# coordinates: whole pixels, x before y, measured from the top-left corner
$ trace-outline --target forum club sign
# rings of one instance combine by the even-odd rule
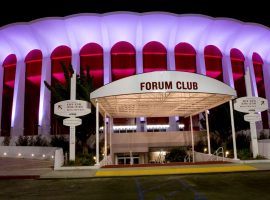
[[[140,87],[141,91],[150,90],[171,90],[175,89],[180,90],[190,90],[188,91],[194,90],[198,90],[198,84],[197,82],[193,82],[177,81],[176,82],[170,81],[160,81],[158,82],[142,82],[140,83]]]

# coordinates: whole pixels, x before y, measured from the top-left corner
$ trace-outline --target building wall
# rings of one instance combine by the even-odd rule
[[[97,63],[90,73],[96,77],[98,81],[97,87],[128,75],[142,73],[156,66],[158,70],[162,69],[194,72],[194,62],[196,66],[196,72],[222,80],[229,85],[241,91],[245,90],[241,80],[245,69],[250,68],[254,95],[263,94],[270,101],[270,59],[269,52],[270,32],[268,28],[257,24],[249,24],[230,19],[222,19],[199,15],[176,15],[168,13],[129,13],[118,12],[100,15],[96,14],[82,14],[60,18],[41,19],[32,22],[9,25],[0,29],[0,60],[2,67],[0,71],[0,119],[0,123],[9,123],[0,127],[11,126],[10,133],[1,133],[1,135],[8,135],[17,136],[23,134],[25,126],[31,127],[31,122],[25,122],[25,105],[29,106],[29,99],[25,98],[25,91],[30,90],[27,86],[29,82],[28,75],[33,73],[28,71],[31,58],[25,59],[32,50],[39,50],[42,55],[41,69],[38,73],[40,86],[39,103],[35,103],[38,111],[38,132],[45,135],[49,134],[51,123],[50,92],[44,87],[43,80],[53,84],[52,73],[56,76],[59,71],[55,71],[55,58],[62,59],[69,59],[77,73],[86,69],[80,68],[80,64]],[[5,109],[6,89],[9,85],[5,82],[6,58],[11,55],[16,55],[16,67],[13,71],[15,77],[12,89],[12,109],[5,115],[10,115],[10,120],[3,119]],[[151,42],[158,44],[155,48],[148,48],[146,55],[143,49]],[[70,49],[69,53],[63,50],[54,55],[52,54],[61,46]],[[265,128],[268,128],[269,121],[264,113],[263,123]],[[254,62],[254,52],[261,60],[258,68],[258,60]],[[89,46],[81,53],[86,44],[95,44],[94,47]],[[124,59],[125,66],[115,66]],[[178,48],[180,43],[186,43],[186,47]],[[206,49],[209,45],[217,50]],[[37,120],[34,116],[32,121],[36,124]],[[158,46],[162,46],[163,50],[159,51]],[[126,44],[122,49],[120,44]],[[174,123],[171,118],[169,123]],[[31,130],[37,130],[34,126]],[[121,71],[122,67],[126,69]],[[218,67],[214,68],[217,63]]]

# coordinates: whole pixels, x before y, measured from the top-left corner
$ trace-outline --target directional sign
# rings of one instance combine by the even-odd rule
[[[244,115],[244,120],[250,122],[255,122],[263,120],[261,119],[261,115],[259,114],[252,113]]]
[[[91,105],[89,102],[80,100],[67,100],[59,102],[55,104],[54,105],[54,113],[57,115],[65,117],[74,117],[83,116],[89,114],[91,111]]]
[[[66,126],[78,126],[82,124],[82,120],[79,118],[67,118],[63,120],[63,124]]]
[[[267,99],[266,99],[259,97],[242,97],[237,99],[236,98],[234,105],[234,109],[240,112],[249,113],[261,112],[267,110],[268,108],[268,103]]]

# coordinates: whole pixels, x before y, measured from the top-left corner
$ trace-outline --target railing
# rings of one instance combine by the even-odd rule
[[[100,160],[100,165],[101,167],[107,165],[111,165],[112,163],[112,158],[109,154],[109,156],[105,156],[101,162]]]
[[[191,157],[190,152],[187,152],[187,154],[184,158],[184,162],[191,162]]]
[[[224,148],[223,147],[219,147],[211,156],[208,160],[209,161],[213,161],[214,160],[219,161],[220,158],[222,158],[222,161],[224,161]],[[219,156],[221,155],[222,157]]]

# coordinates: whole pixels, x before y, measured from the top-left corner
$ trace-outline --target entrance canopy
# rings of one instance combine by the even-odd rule
[[[109,116],[116,118],[152,117],[179,116],[185,117],[194,115],[222,104],[236,97],[236,91],[224,83],[212,78],[202,75],[193,73],[172,71],[156,71],[158,72],[153,72],[135,75],[112,82],[96,90],[90,94],[90,98],[95,107],[97,102],[99,103],[100,112],[104,115],[105,113]]]

